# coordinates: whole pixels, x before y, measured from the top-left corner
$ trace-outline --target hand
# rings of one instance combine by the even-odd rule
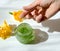
[[[24,10],[20,16],[22,17],[29,18],[27,19],[32,18],[38,22],[44,21],[45,20],[49,18],[59,11],[60,7],[60,0],[36,0],[31,4],[29,5],[24,7]]]

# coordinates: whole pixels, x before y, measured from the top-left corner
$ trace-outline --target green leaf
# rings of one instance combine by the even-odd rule
[[[12,11],[11,13],[10,11],[9,14],[13,15]]]

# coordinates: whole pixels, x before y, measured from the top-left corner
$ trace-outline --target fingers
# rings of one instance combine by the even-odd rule
[[[37,16],[35,20],[39,23],[40,22],[42,18],[42,14],[41,14]]]
[[[29,5],[24,7],[24,10],[20,16],[20,17],[24,17],[35,9],[35,6],[39,5],[38,4],[36,1],[34,2],[33,3]]]
[[[45,14],[46,18],[49,18],[55,14],[59,9],[58,3],[54,2],[56,3],[51,4],[49,8],[46,10]]]
[[[55,2],[50,5],[49,8],[44,11],[42,11],[42,13],[41,12],[39,16],[36,17],[36,20],[37,22],[41,22],[44,21],[54,15],[55,13],[58,12],[59,9],[59,6],[58,3]],[[44,10],[44,9],[43,10]],[[45,13],[45,14],[44,13]],[[42,15],[41,15],[42,14]]]
[[[32,17],[34,20],[35,18],[42,10],[38,5],[35,9],[34,7],[34,10],[30,12],[25,10],[21,13],[20,17],[23,18],[24,17],[28,18]],[[40,8],[37,8],[38,7]],[[27,16],[26,17],[26,15],[27,15]]]
[[[29,12],[24,10],[19,17],[22,18],[24,18],[28,13]]]
[[[58,3],[55,2],[53,3],[49,6],[49,8],[44,11],[41,12],[39,16],[36,17],[36,21],[39,22],[40,22],[44,21],[52,16],[57,12],[58,12],[59,8],[59,7]],[[44,10],[44,9],[43,8],[43,10]]]
[[[26,17],[26,19],[31,19],[33,16],[30,12]]]
[[[41,15],[38,15],[35,19],[38,23],[46,20],[47,19],[43,14],[39,14]]]
[[[27,20],[28,19],[33,18],[35,21],[35,19],[37,15],[38,14],[36,10],[35,10],[31,12],[26,15]]]

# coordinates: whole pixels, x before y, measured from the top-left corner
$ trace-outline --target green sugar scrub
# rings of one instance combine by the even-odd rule
[[[27,23],[21,23],[20,26],[19,24],[15,30],[16,37],[18,41],[22,43],[27,44],[32,43],[30,42],[34,41],[35,37],[34,31],[32,27]]]

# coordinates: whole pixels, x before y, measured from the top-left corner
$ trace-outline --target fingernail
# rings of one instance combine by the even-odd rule
[[[40,15],[36,17],[36,20],[38,23],[41,22],[42,16],[42,14],[40,14]]]

